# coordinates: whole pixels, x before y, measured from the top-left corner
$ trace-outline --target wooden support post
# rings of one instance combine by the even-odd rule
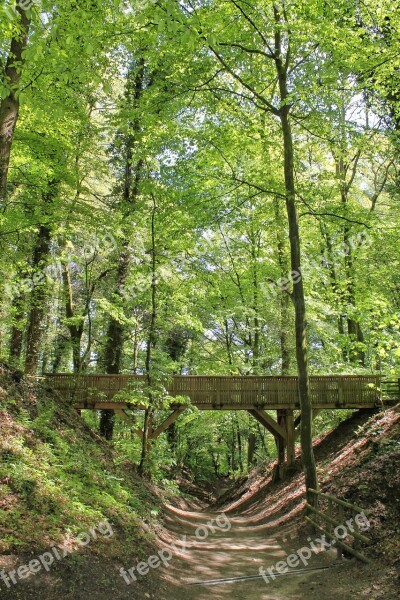
[[[343,506],[339,505],[338,510],[338,517],[339,523],[344,524],[344,510]],[[343,547],[338,544],[337,545],[337,557],[338,559],[342,559],[343,557]]]
[[[353,520],[355,532],[353,545],[356,550],[356,551],[361,552],[362,546],[361,548],[360,532],[358,523],[356,518],[358,513],[356,512],[358,511],[353,511]]]
[[[274,420],[268,413],[261,409],[255,408],[247,411],[274,436],[277,448],[278,460],[278,466],[274,478],[278,480],[283,478],[284,474],[285,452],[287,437],[286,423],[281,421],[280,423]],[[279,411],[284,413],[286,411]]]
[[[287,456],[286,463],[288,467],[293,467],[295,460],[295,436],[294,419],[293,410],[287,410],[286,418],[287,438]]]
[[[334,516],[333,509],[333,504],[332,499],[328,499],[327,515],[328,519],[327,524],[327,529],[329,533],[329,539],[332,543],[333,538],[332,536],[333,530],[333,526],[332,521]],[[318,502],[319,497],[318,495],[316,497]],[[338,556],[339,559],[342,556]]]
[[[285,454],[287,439],[285,439],[287,434],[286,419],[286,411],[282,410],[277,410],[277,418],[278,424],[285,432],[285,437],[279,435],[276,439],[278,458],[278,462],[279,478],[282,479],[284,475]]]

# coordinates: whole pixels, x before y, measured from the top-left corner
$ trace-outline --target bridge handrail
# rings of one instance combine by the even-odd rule
[[[299,402],[297,376],[261,376],[257,375],[233,376],[176,375],[164,384],[167,393],[172,396],[189,396],[194,404],[223,406],[228,405],[236,406],[252,404],[256,405],[297,406]],[[352,405],[369,406],[379,403],[380,376],[332,375],[310,376],[310,391],[313,404],[319,404],[321,398],[325,398],[327,403],[338,408]],[[77,401],[83,402],[99,394],[111,401],[117,392],[128,389],[130,383],[146,383],[146,376],[129,374],[117,375],[93,374],[50,374],[46,377],[52,386]]]

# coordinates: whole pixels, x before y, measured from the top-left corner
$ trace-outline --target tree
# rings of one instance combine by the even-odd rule
[[[24,51],[27,45],[28,41],[29,30],[31,22],[31,12],[30,8],[26,8],[25,4],[30,5],[30,2],[26,3],[18,2],[15,9],[17,19],[13,20],[13,31],[9,51],[5,65],[1,73],[1,85],[0,120],[0,201],[1,205],[6,201],[7,189],[7,181],[13,140],[19,112],[20,102],[19,96],[20,92],[20,84],[24,60]]]
[[[296,206],[295,164],[291,115],[296,87],[293,83],[300,65],[311,62],[313,54],[312,44],[303,42],[300,35],[299,23],[303,18],[301,10],[295,11],[289,16],[284,4],[269,4],[265,15],[241,2],[232,0],[225,12],[225,18],[234,14],[241,20],[241,30],[234,30],[233,39],[222,38],[215,33],[212,23],[216,8],[204,9],[204,15],[191,10],[189,19],[221,67],[224,74],[224,80],[230,81],[228,93],[248,101],[254,106],[279,120],[282,140],[285,199],[289,233],[295,317],[296,354],[299,382],[299,393],[302,417],[301,422],[301,444],[307,490],[317,488],[317,477],[312,445],[312,408],[309,390],[307,348],[306,313],[297,205]],[[254,78],[254,71],[250,63],[251,59],[260,62],[261,79]],[[274,105],[275,81],[277,82],[279,102]],[[308,493],[309,502],[315,504],[315,495]],[[208,21],[208,29],[204,34],[204,19]],[[265,78],[266,73],[269,79],[267,89]],[[270,64],[275,72],[275,78],[271,73]],[[242,66],[237,68],[234,63]]]

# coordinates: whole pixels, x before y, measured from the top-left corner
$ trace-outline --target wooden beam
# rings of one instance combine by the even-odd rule
[[[340,547],[344,549],[349,553],[353,555],[361,561],[369,565],[370,560],[355,549],[336,537],[333,537],[331,533],[326,529],[322,527],[313,519],[306,515],[304,518],[315,528],[322,533],[332,541],[334,541]]]
[[[223,404],[219,406],[208,403],[193,401],[191,404],[200,410],[234,411],[265,410],[276,410],[284,409],[288,410],[299,409],[299,405],[289,404],[273,404],[269,405],[265,404],[245,403],[238,404],[230,403]],[[86,402],[80,401],[72,402],[75,409],[98,410],[104,409],[115,410],[122,407],[134,410],[144,410],[146,406],[133,405],[128,402],[123,403],[104,400],[90,400]],[[363,404],[349,403],[339,407],[334,403],[322,403],[314,404],[316,412],[327,409],[334,410],[346,408],[350,410],[363,409],[370,409],[372,410],[377,408],[376,404]],[[182,406],[179,403],[170,405],[172,409],[177,409]],[[299,421],[299,416],[296,420],[296,428]]]
[[[294,418],[293,411],[287,411],[286,418],[287,442],[287,459],[286,461],[288,466],[293,466],[295,462],[295,437]]]
[[[165,431],[173,424],[186,409],[187,408],[180,408],[176,410],[163,422],[153,431],[151,435],[151,439],[155,439]]]
[[[287,436],[286,431],[269,415],[264,411],[260,409],[255,409],[247,411],[253,416],[269,431],[277,438],[282,437],[286,442]]]
[[[277,451],[278,463],[278,467],[280,470],[279,474],[282,479],[284,474],[283,467],[285,463],[286,439],[282,436],[277,436],[276,439]],[[277,422],[278,426],[284,430],[287,436],[286,419],[286,411],[281,409],[277,411]]]

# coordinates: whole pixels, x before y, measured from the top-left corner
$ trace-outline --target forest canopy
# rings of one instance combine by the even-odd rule
[[[354,373],[396,374],[400,361],[399,205],[400,55],[400,13],[397,1],[245,0],[147,0],[2,0],[0,11],[0,131],[1,359],[30,375],[61,372],[145,374],[153,387],[175,374],[234,375],[299,375],[303,411],[310,396],[307,384],[309,374]],[[245,417],[223,416],[234,441],[255,433]],[[202,415],[203,427],[215,436],[207,445],[221,443],[216,415]],[[195,431],[188,443],[195,447],[201,431]],[[231,457],[229,468],[238,469],[240,460]],[[303,437],[311,421],[304,412]]]

